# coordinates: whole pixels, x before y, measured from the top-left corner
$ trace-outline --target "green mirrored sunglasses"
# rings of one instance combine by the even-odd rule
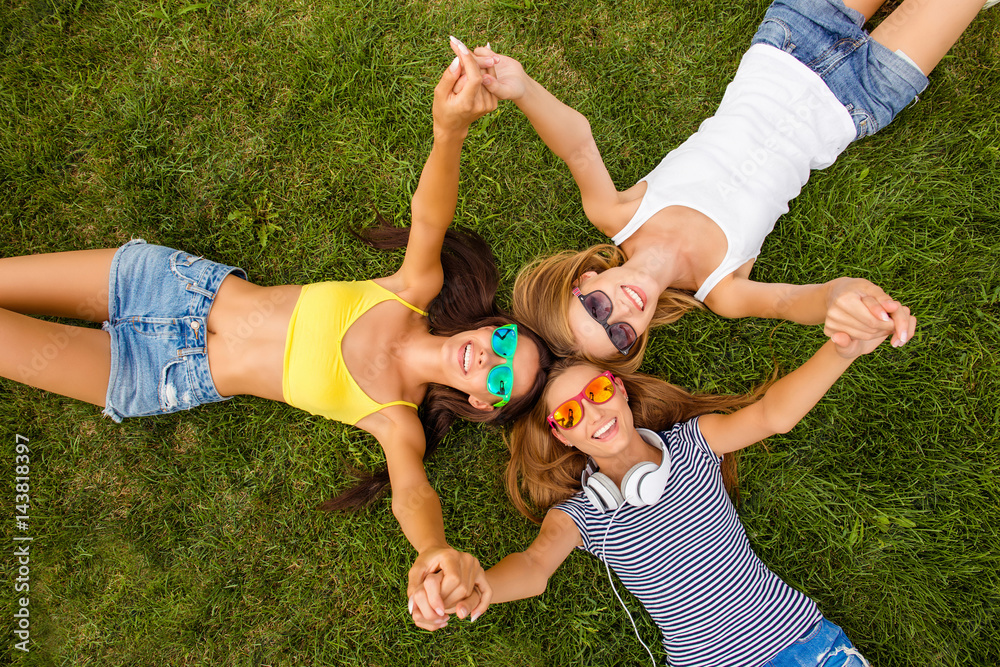
[[[513,360],[516,350],[518,338],[517,324],[508,324],[496,328],[493,333],[491,343],[493,351],[505,360],[490,370],[487,381],[488,392],[500,397],[500,400],[493,406],[499,408],[504,406],[510,401],[513,385]]]

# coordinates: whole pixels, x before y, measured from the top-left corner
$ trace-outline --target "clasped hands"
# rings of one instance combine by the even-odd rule
[[[884,290],[867,280],[847,277],[833,281],[828,297],[824,332],[838,347],[849,348],[873,340],[881,340],[890,335],[892,347],[901,347],[911,340],[915,332],[916,318],[910,314],[910,309],[890,297]]]
[[[478,560],[470,554],[447,547],[425,551],[419,556],[409,571],[408,600],[408,610],[417,626],[430,631],[446,627],[449,614],[455,613],[460,618],[470,617],[473,622],[486,610],[492,598],[492,589]]]
[[[511,58],[494,53],[488,44],[472,51],[455,37],[450,37],[450,45],[456,56],[444,73],[435,89],[433,110],[436,128],[447,131],[465,132],[471,123],[497,107],[498,100],[515,99],[524,93],[525,86],[522,69],[519,63]]]

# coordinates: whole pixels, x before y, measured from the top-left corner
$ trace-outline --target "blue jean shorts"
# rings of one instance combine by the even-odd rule
[[[104,413],[118,423],[124,418],[163,414],[188,409],[200,404],[225,400],[217,391],[211,376],[206,348],[207,318],[217,292],[224,279],[232,273],[247,278],[244,270],[209,261],[174,249],[148,244],[139,238],[125,244],[114,254],[109,277],[109,319],[102,327],[110,333],[111,367]]]
[[[819,75],[850,113],[857,129],[856,139],[873,134],[885,126],[926,88],[928,80],[921,70],[907,57],[891,50],[871,38],[863,26],[865,20],[863,14],[845,6],[841,0],[774,0],[752,41],[753,44],[765,43],[789,53]]]
[[[792,644],[784,649],[766,663],[762,667],[870,667],[869,663],[853,646],[840,627],[824,618],[822,618]]]

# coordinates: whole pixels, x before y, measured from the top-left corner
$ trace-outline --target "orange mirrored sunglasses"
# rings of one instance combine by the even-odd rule
[[[606,402],[614,396],[616,390],[615,377],[610,371],[606,371],[600,375],[589,381],[582,392],[559,405],[546,419],[552,428],[558,427],[564,430],[571,429],[580,423],[584,413],[583,400],[596,404],[601,404]]]

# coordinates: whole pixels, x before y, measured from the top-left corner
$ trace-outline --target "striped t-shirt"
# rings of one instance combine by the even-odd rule
[[[659,628],[671,666],[745,666],[762,664],[799,637],[822,617],[813,601],[783,582],[756,557],[722,482],[719,460],[702,436],[696,418],[659,434],[671,455],[671,473],[661,499],[653,506],[637,507],[626,504],[615,514],[604,550],[604,538],[614,512],[600,513],[581,492],[555,506],[570,516],[582,534],[583,548],[609,564],[629,591],[640,600]]]

